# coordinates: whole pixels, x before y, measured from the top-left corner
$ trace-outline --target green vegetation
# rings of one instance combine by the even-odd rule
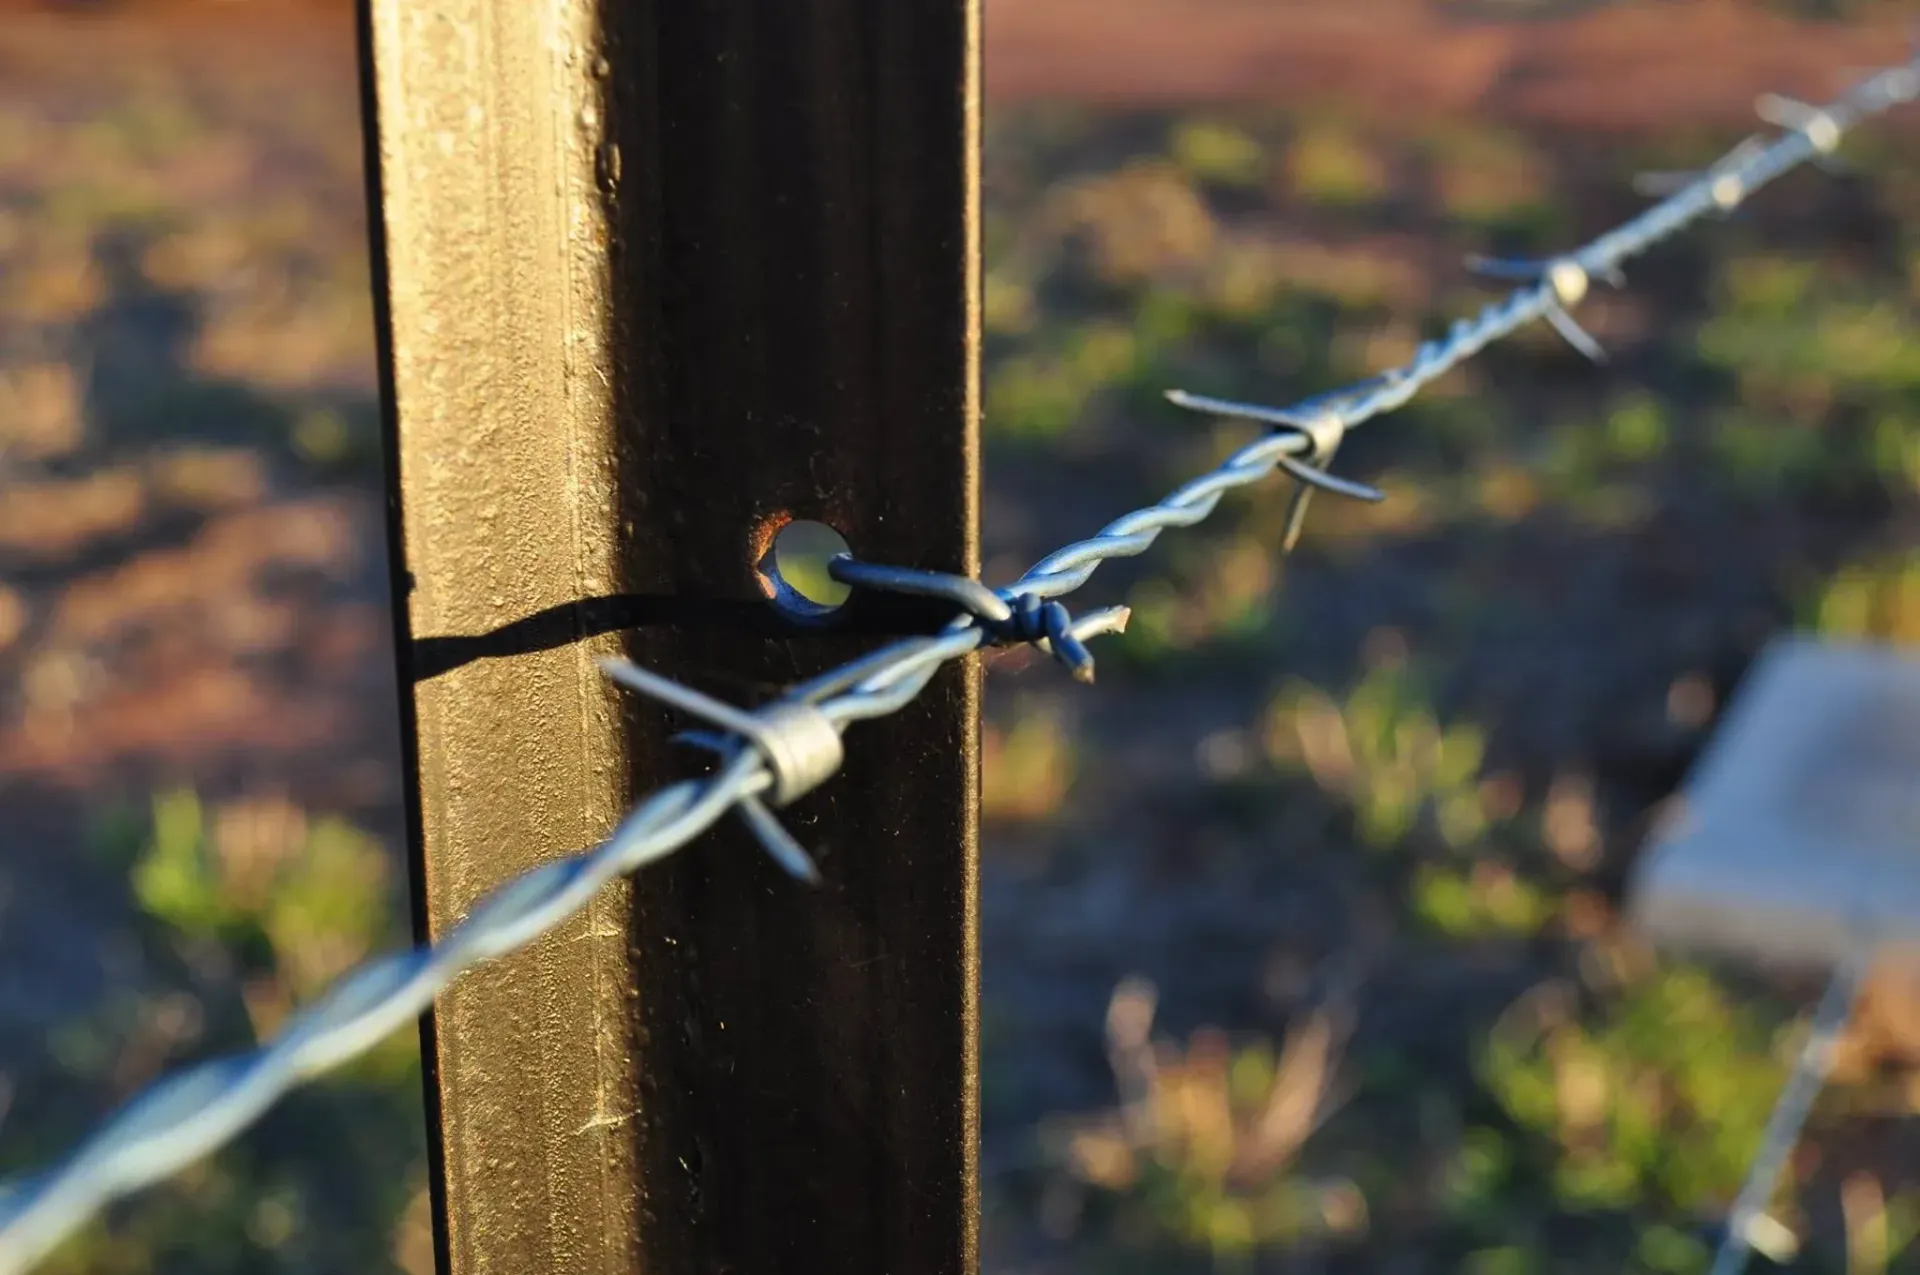
[[[1485,862],[1466,866],[1427,864],[1417,870],[1410,892],[1413,912],[1430,927],[1454,939],[1501,936],[1530,936],[1541,932],[1557,911],[1557,900],[1501,863]]]
[[[1820,591],[1807,618],[1813,631],[1833,639],[1884,642],[1907,646],[1920,644],[1920,553],[1907,553],[1877,558],[1843,567]]]
[[[1257,189],[1265,177],[1268,162],[1266,148],[1249,133],[1226,122],[1201,117],[1176,121],[1170,139],[1170,150],[1182,169],[1198,181],[1235,189]]]
[[[1338,207],[1366,205],[1385,195],[1390,190],[1390,176],[1385,162],[1354,129],[1334,120],[1318,120],[1303,126],[1286,153],[1286,171],[1293,194],[1310,203]]]
[[[1776,1033],[1767,1015],[1735,1000],[1702,970],[1669,966],[1603,999],[1593,1015],[1542,1024],[1513,1024],[1492,1034],[1481,1056],[1481,1076],[1510,1118],[1539,1138],[1555,1194],[1571,1208],[1678,1210],[1704,1217],[1730,1201],[1756,1148],[1786,1070],[1776,1058]]]
[[[1542,239],[1562,224],[1552,198],[1552,164],[1526,138],[1497,127],[1442,127],[1429,133],[1421,149],[1429,169],[1434,199],[1451,219],[1475,230],[1517,236],[1530,242]]]
[[[1911,491],[1915,483],[1914,440],[1920,437],[1920,347],[1912,340],[1914,309],[1910,299],[1804,257],[1763,255],[1729,261],[1719,275],[1723,306],[1699,331],[1699,357],[1729,380],[1738,398],[1710,415],[1709,444],[1729,479],[1750,491],[1777,492],[1793,484],[1816,489],[1857,488],[1864,479]]]
[[[1073,331],[1058,348],[1033,351],[1007,360],[988,390],[984,415],[997,435],[1013,439],[1043,439],[1060,436],[1084,416],[1095,395],[1133,377],[1140,367],[1140,342],[1132,331],[1119,326],[1099,325]]]
[[[57,1074],[32,1078],[36,1094],[61,1098],[17,1113],[7,1126],[8,1169],[40,1161],[84,1131],[111,1097],[121,1097],[194,1058],[245,1047],[275,1032],[287,1015],[376,949],[404,941],[400,892],[387,849],[347,823],[267,799],[209,808],[189,790],[157,796],[149,817],[112,819],[102,829],[97,849],[103,865],[126,868],[140,912],[138,939],[147,967],[164,971],[152,986],[120,986],[100,1008],[55,1027],[47,1043]],[[423,1272],[424,1118],[417,1038],[404,1032],[287,1101],[240,1141],[131,1202],[71,1241],[43,1268],[52,1275],[141,1275],[343,1270]]]
[[[1488,831],[1491,821],[1479,779],[1484,747],[1483,732],[1471,725],[1444,725],[1437,720],[1418,675],[1401,658],[1380,661],[1339,704],[1317,688],[1296,682],[1285,688],[1268,712],[1268,752],[1279,764],[1307,771],[1321,788],[1352,803],[1358,837],[1363,843],[1381,850],[1400,846],[1417,830],[1430,829],[1446,847],[1470,848]]]
[[[1134,984],[1121,987],[1109,1015],[1110,1042],[1118,1079],[1130,1102],[1116,1118],[1063,1122],[1054,1130],[1053,1152],[1068,1173],[1117,1207],[1117,1238],[1122,1249],[1163,1250],[1168,1240],[1209,1253],[1217,1266],[1239,1267],[1260,1249],[1308,1238],[1360,1235],[1368,1225],[1365,1201],[1353,1184],[1340,1176],[1309,1173],[1300,1164],[1306,1144],[1330,1105],[1345,1029],[1333,1013],[1314,1014],[1297,1027],[1278,1053],[1263,1041],[1237,1047],[1217,1032],[1199,1033],[1184,1046],[1150,1039],[1153,989]]]
[[[983,739],[984,780],[982,794],[982,813],[987,819],[1013,822],[1039,820],[1055,814],[1063,805],[1073,781],[1075,745],[1058,712],[1048,707],[1017,704],[1010,725],[988,724]]]

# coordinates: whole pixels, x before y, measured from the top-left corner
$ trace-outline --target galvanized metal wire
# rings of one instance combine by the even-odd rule
[[[1084,641],[1124,627],[1125,608],[1109,608],[1074,619],[1051,601],[1081,588],[1104,562],[1143,554],[1164,530],[1204,521],[1228,491],[1256,483],[1280,468],[1301,484],[1289,517],[1288,542],[1297,534],[1306,493],[1316,488],[1373,500],[1379,494],[1324,472],[1346,430],[1404,405],[1437,377],[1531,322],[1545,319],[1585,353],[1600,353],[1570,315],[1596,280],[1619,282],[1622,264],[1702,218],[1729,212],[1765,184],[1803,163],[1829,155],[1857,122],[1920,96],[1920,59],[1874,75],[1825,108],[1770,99],[1767,112],[1786,129],[1766,142],[1752,138],[1638,216],[1574,252],[1542,262],[1485,261],[1483,272],[1522,283],[1514,292],[1421,346],[1408,365],[1354,387],[1277,409],[1174,392],[1168,397],[1185,408],[1268,423],[1274,430],[1157,502],[1045,557],[1010,585],[997,590],[958,577],[842,562],[841,574],[866,588],[902,588],[952,599],[965,611],[936,635],[905,639],[811,680],[753,713],[731,708],[627,664],[610,669],[623,683],[704,718],[722,733],[691,736],[722,754],[712,775],[663,787],[641,802],[599,847],[534,869],[484,898],[440,943],[380,957],[352,972],[257,1050],[195,1064],[136,1096],[63,1160],[36,1175],[0,1187],[0,1275],[20,1275],[111,1201],[164,1179],[232,1139],[291,1089],[358,1056],[426,1011],[437,994],[468,968],[523,947],[581,909],[602,885],[678,851],[730,810],[739,812],[783,867],[804,878],[813,867],[762,800],[782,804],[830,774],[840,756],[820,733],[895,712],[919,693],[941,666],[988,644],[1022,640],[1043,646],[1083,676],[1091,676]]]
[[[1841,962],[1817,1008],[1794,1068],[1769,1119],[1758,1150],[1732,1208],[1709,1275],[1741,1275],[1754,1242],[1753,1232],[1773,1193],[1786,1160],[1794,1146],[1831,1069],[1839,1038],[1849,1019],[1872,953],[1862,949]]]

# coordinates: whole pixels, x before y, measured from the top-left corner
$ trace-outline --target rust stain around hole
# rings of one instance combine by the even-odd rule
[[[786,509],[765,516],[754,524],[749,534],[747,562],[755,584],[764,598],[771,602],[778,597],[777,586],[770,569],[773,542],[780,530],[795,520],[794,514]]]

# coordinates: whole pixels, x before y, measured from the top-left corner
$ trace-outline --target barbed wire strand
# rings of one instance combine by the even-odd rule
[[[1850,1017],[1872,953],[1864,948],[1847,955],[1839,963],[1817,1009],[1790,1076],[1769,1119],[1759,1147],[1732,1210],[1708,1275],[1741,1275],[1753,1245],[1753,1231],[1771,1197],[1785,1163],[1832,1068],[1839,1038]]]
[[[1482,261],[1482,272],[1524,285],[1420,347],[1406,367],[1280,410],[1173,392],[1178,407],[1270,424],[1275,430],[1167,496],[1044,558],[1009,586],[996,590],[965,578],[839,560],[835,573],[867,587],[901,589],[954,599],[966,611],[936,635],[902,640],[800,685],[753,713],[730,708],[628,664],[609,666],[622,683],[706,718],[721,729],[721,762],[710,776],[663,786],[637,805],[599,847],[537,867],[486,896],[440,942],[376,958],[345,977],[259,1049],[190,1066],[137,1095],[56,1166],[0,1189],[0,1275],[21,1275],[110,1201],[162,1180],[234,1138],[289,1090],[356,1057],[427,1011],[436,995],[468,968],[525,946],[577,912],[603,885],[671,854],[735,809],[784,868],[804,878],[812,865],[765,806],[794,798],[838,768],[838,736],[849,724],[893,713],[915,697],[942,665],[990,644],[1032,641],[1090,679],[1084,640],[1124,628],[1126,608],[1108,608],[1075,620],[1045,603],[1082,587],[1104,561],[1141,555],[1168,527],[1190,527],[1210,515],[1225,493],[1282,470],[1301,484],[1288,515],[1291,540],[1314,487],[1374,500],[1378,493],[1327,475],[1323,467],[1347,429],[1406,404],[1426,385],[1496,341],[1542,318],[1589,356],[1600,351],[1570,316],[1595,279],[1619,283],[1621,265],[1700,219],[1732,211],[1756,190],[1803,163],[1829,155],[1856,123],[1920,96],[1920,58],[1873,75],[1825,108],[1770,99],[1769,112],[1792,123],[1768,143],[1750,139],[1661,202],[1571,254],[1539,262]]]

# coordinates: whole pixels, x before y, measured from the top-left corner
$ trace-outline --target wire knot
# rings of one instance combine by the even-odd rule
[[[1109,608],[1076,620],[1062,603],[1027,590],[1006,596],[971,577],[863,562],[843,554],[828,562],[829,574],[836,580],[855,587],[941,599],[966,610],[991,646],[1033,645],[1052,656],[1082,682],[1094,682],[1095,663],[1083,640],[1098,633],[1123,631],[1129,614],[1124,607]]]
[[[1064,603],[1028,592],[1015,595],[1011,600],[1006,617],[998,619],[975,615],[991,644],[1001,646],[1031,644],[1049,653],[1078,680],[1087,683],[1094,682],[1095,669],[1093,657],[1073,631],[1073,619]]]

